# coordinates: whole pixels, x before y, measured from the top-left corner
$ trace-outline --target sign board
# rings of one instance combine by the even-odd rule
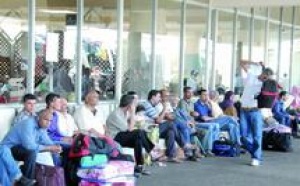
[[[58,62],[58,58],[59,44],[59,34],[57,33],[47,33],[46,40],[46,61],[49,62]]]

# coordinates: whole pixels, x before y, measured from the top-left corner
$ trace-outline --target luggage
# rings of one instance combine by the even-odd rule
[[[105,154],[111,157],[115,157],[119,155],[120,151],[118,147],[118,144],[111,139],[112,138],[104,137],[93,137],[86,135],[82,134],[78,134],[80,135],[75,136],[74,141],[72,145],[69,153],[69,157],[72,158],[84,157],[85,156],[99,154]]]
[[[281,125],[278,126],[280,127],[275,127],[271,129],[268,128],[263,130],[263,149],[266,150],[270,150],[287,152],[292,151],[292,140],[291,129],[288,127]]]
[[[91,168],[96,167],[94,168],[100,167],[100,168],[105,166],[108,162],[108,159],[106,155],[104,154],[97,154],[93,156],[86,156],[81,158],[80,162],[80,166],[83,168]]]
[[[63,168],[37,164],[36,167],[35,171],[36,173],[36,182],[37,180],[36,186],[64,186],[66,185],[65,181],[64,172]]]
[[[218,140],[214,141],[213,145],[213,149],[212,151],[216,156],[229,157],[236,157],[240,156],[240,147],[236,144],[229,140],[223,137]]]
[[[79,177],[85,180],[93,182],[105,181],[105,180],[122,176],[133,176],[134,174],[134,166],[135,166],[133,162],[125,161],[110,161],[106,166],[102,168],[86,169],[79,169],[77,173],[78,177]]]
[[[135,186],[135,178],[133,177],[117,177],[119,178],[115,178],[107,180],[104,182],[90,182],[83,180],[80,182],[79,186]]]

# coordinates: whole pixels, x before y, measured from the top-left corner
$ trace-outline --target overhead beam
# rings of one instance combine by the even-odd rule
[[[212,6],[215,7],[268,7],[277,6],[275,7],[284,6],[298,6],[300,5],[300,1],[298,0],[258,0],[211,0]]]

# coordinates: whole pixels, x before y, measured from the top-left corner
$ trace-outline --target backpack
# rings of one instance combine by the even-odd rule
[[[110,138],[104,136],[100,137],[93,137],[86,135],[82,134],[78,134],[78,135],[74,137],[74,140],[69,153],[69,157],[72,158],[84,157],[85,156],[99,154],[105,154],[109,157],[115,157],[119,155],[120,151],[116,142],[115,142]]]
[[[260,94],[257,96],[258,108],[272,108],[274,102],[278,95],[278,85],[276,81],[271,79],[269,79],[263,82]]]
[[[279,151],[288,152],[292,151],[292,138],[290,128],[289,128],[285,126],[280,126],[280,125],[277,127],[275,127],[270,130],[264,130],[263,133],[263,141],[262,146],[264,150],[268,150]],[[287,130],[285,129],[286,127],[287,129]]]

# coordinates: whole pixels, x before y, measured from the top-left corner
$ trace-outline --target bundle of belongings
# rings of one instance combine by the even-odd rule
[[[133,158],[128,156],[121,153],[121,147],[115,141],[108,137],[104,136],[99,137],[91,136],[83,134],[78,134],[75,138],[69,154],[69,158],[76,158],[80,160],[76,173],[80,181],[79,186],[114,186],[118,185],[127,186],[131,186],[135,185],[134,168],[135,166]]]

